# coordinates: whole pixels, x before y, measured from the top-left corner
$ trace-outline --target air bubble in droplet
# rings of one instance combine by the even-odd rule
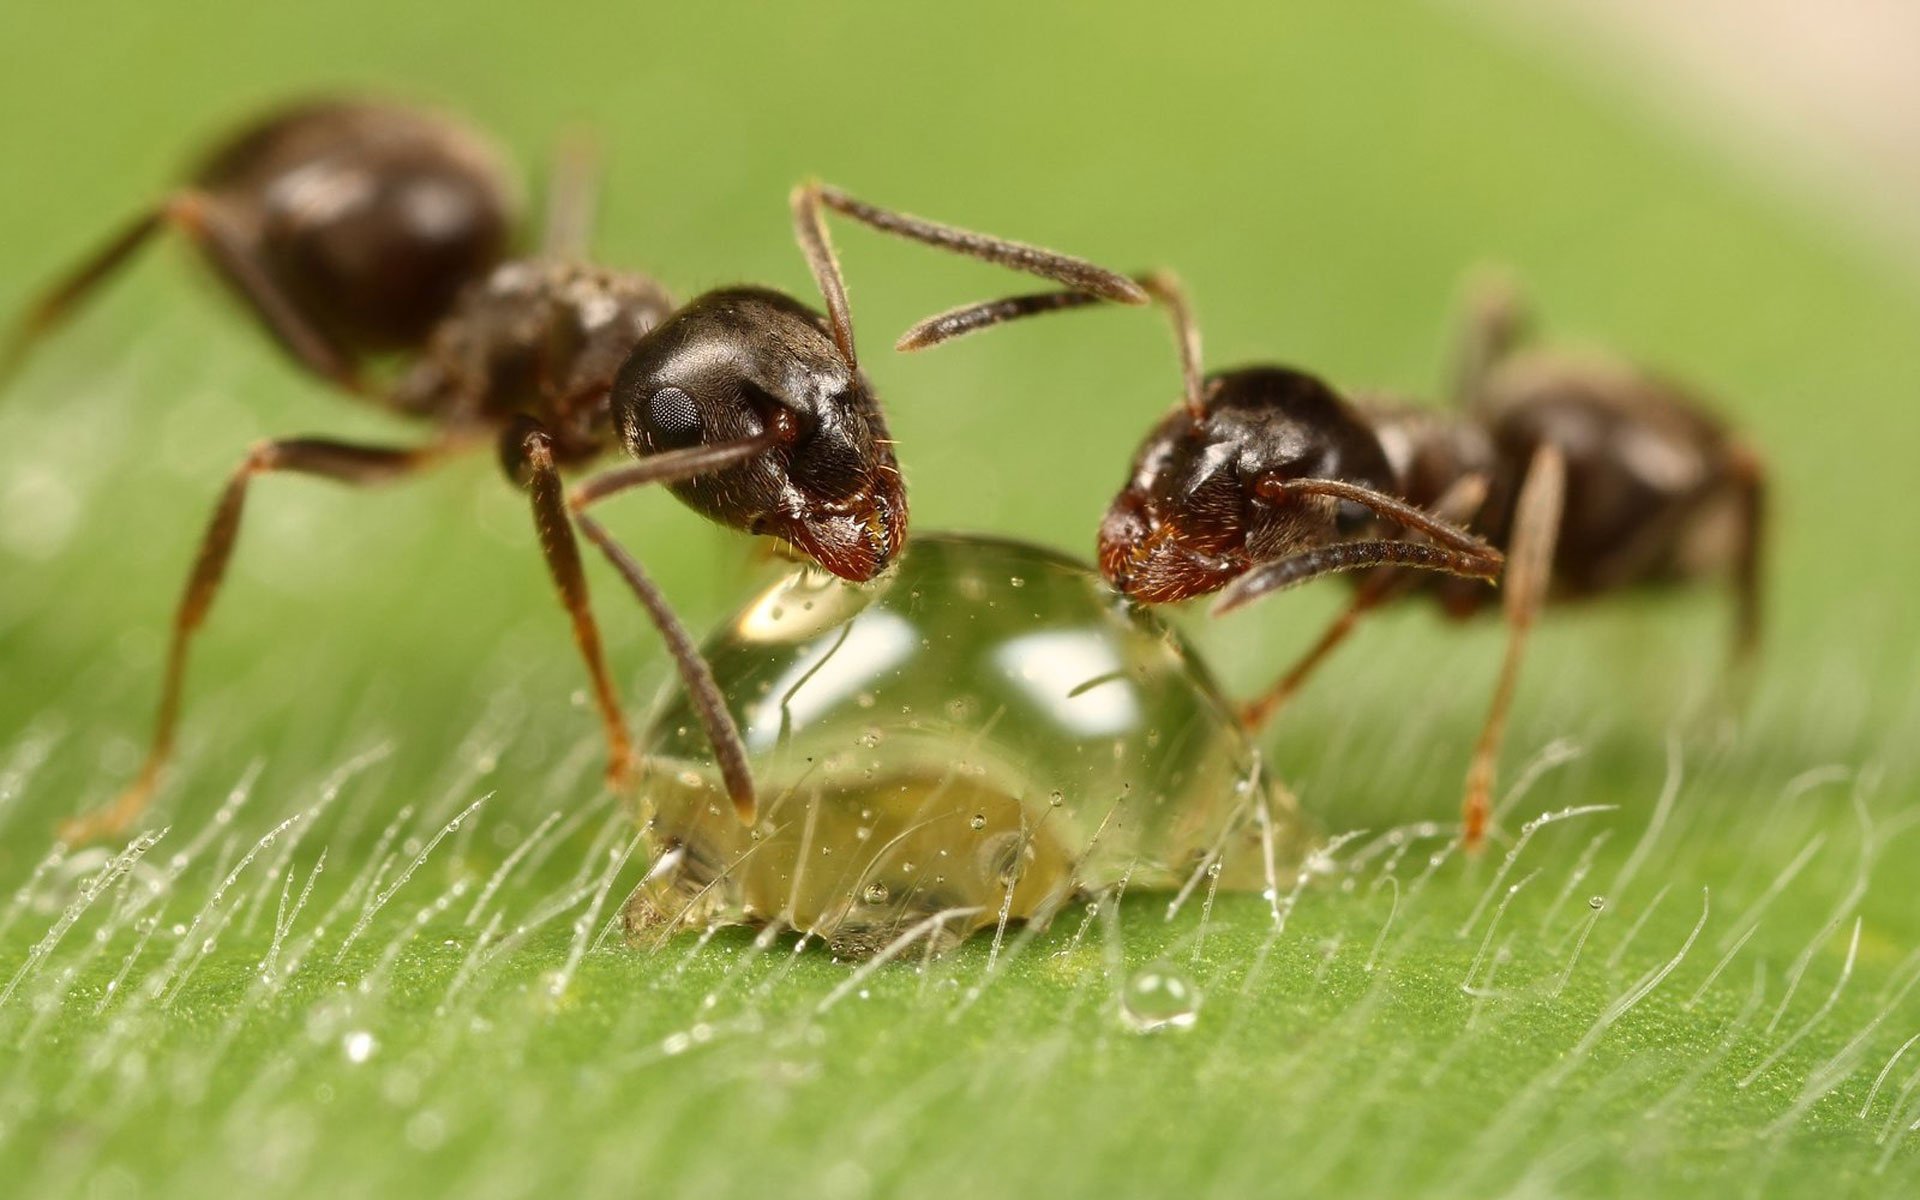
[[[1196,1024],[1202,997],[1193,983],[1166,962],[1156,962],[1132,974],[1125,983],[1121,999],[1121,1016],[1128,1028],[1137,1033],[1149,1033],[1169,1029],[1188,1029]]]

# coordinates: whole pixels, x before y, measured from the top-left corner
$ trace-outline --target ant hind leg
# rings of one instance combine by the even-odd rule
[[[110,805],[65,823],[60,836],[71,844],[120,833],[143,813],[171,756],[191,643],[217,598],[239,532],[251,481],[259,475],[275,472],[306,474],[356,486],[376,485],[410,474],[440,457],[443,449],[371,446],[321,439],[301,438],[264,442],[254,448],[230,477],[204,533],[174,620],[161,694],[148,753],[134,782]]]
[[[138,216],[47,288],[29,306],[0,347],[0,386],[19,368],[34,345],[66,323],[92,294],[121,270],[160,231],[171,226],[189,238],[269,334],[288,353],[307,369],[347,391],[361,392],[365,388],[351,360],[307,320],[262,264],[254,247],[213,196],[185,189]]]
[[[1507,272],[1483,267],[1469,275],[1461,300],[1453,359],[1452,398],[1457,409],[1472,412],[1485,402],[1487,380],[1493,369],[1525,340],[1533,321],[1516,282]]]

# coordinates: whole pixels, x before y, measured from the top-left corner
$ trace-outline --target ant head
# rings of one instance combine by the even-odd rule
[[[1128,481],[1108,510],[1099,533],[1099,562],[1104,575],[1121,593],[1148,603],[1174,602],[1217,591],[1256,564],[1351,537],[1374,522],[1373,514],[1359,505],[1326,497],[1284,494],[1276,485],[1295,479],[1333,479],[1391,491],[1394,476],[1377,438],[1359,413],[1317,377],[1289,369],[1263,366],[1209,375],[1199,410],[1180,405],[1151,431],[1135,458]]]
[[[612,395],[614,421],[624,444],[635,456],[772,435],[771,447],[736,465],[671,485],[678,498],[709,518],[734,528],[782,539],[840,577],[861,582],[881,573],[901,550],[908,530],[905,492],[883,416],[868,382],[844,359],[822,316],[782,293],[743,287],[709,292],[677,311],[638,342],[619,373]]]

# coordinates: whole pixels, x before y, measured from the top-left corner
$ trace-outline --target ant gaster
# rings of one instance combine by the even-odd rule
[[[219,499],[177,610],[153,738],[139,775],[115,803],[68,827],[71,838],[118,832],[142,812],[171,753],[190,641],[214,603],[255,477],[289,471],[361,487],[405,477],[473,445],[494,441],[508,475],[529,492],[540,543],[590,674],[609,752],[609,781],[624,785],[637,765],[594,620],[573,526],[603,551],[658,626],[703,723],[737,813],[750,822],[757,804],[741,738],[698,648],[640,566],[584,509],[637,485],[664,484],[696,511],[722,525],[778,538],[840,577],[866,581],[898,557],[908,535],[905,492],[882,410],[858,363],[845,291],[823,220],[828,208],[890,233],[1032,272],[1122,302],[1146,301],[1132,282],[1079,260],[872,207],[823,184],[802,185],[791,197],[796,236],[826,303],[825,316],[773,289],[739,286],[708,292],[678,309],[654,280],[581,262],[592,192],[578,171],[558,173],[541,253],[512,256],[518,204],[497,157],[479,136],[443,118],[388,104],[323,99],[277,111],[226,140],[175,190],[48,289],[22,320],[1,361],[11,365],[163,228],[182,232],[257,321],[305,369],[344,390],[436,427],[424,446],[366,445],[313,437],[267,441],[247,452]],[[565,490],[560,472],[586,464],[616,442],[637,460]],[[379,370],[388,354],[404,356],[398,372]]]
[[[1420,589],[1455,617],[1471,616],[1493,602],[1482,582],[1499,577],[1509,639],[1498,683],[1466,777],[1462,838],[1476,849],[1487,834],[1497,759],[1528,634],[1545,600],[1582,598],[1721,572],[1731,575],[1736,600],[1735,659],[1744,663],[1758,640],[1765,499],[1763,464],[1690,391],[1621,362],[1525,348],[1526,321],[1510,287],[1489,283],[1472,296],[1458,354],[1454,412],[1439,412],[1381,400],[1349,401],[1311,374],[1285,367],[1255,366],[1201,376],[1198,330],[1175,280],[1163,273],[1138,278],[1170,314],[1182,356],[1184,400],[1147,435],[1099,530],[1099,565],[1116,589],[1146,603],[1166,603],[1220,591],[1216,614],[1331,571],[1363,568],[1353,600],[1295,666],[1242,712],[1250,728],[1266,723],[1369,610]],[[1054,291],[990,302],[929,318],[900,338],[901,349],[916,349],[1007,320],[1095,303],[1090,295]]]

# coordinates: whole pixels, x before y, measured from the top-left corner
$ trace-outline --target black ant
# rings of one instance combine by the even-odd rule
[[[437,426],[424,446],[365,445],[312,437],[266,441],[247,452],[218,501],[177,611],[153,739],[139,775],[114,804],[68,826],[71,839],[121,831],[144,810],[172,748],[190,641],[217,596],[255,476],[291,471],[360,487],[395,480],[491,439],[510,478],[529,491],[540,543],[589,671],[609,750],[609,782],[625,785],[636,762],[602,652],[573,526],[603,551],[651,615],[693,699],[738,815],[750,822],[757,806],[740,736],[699,650],[641,567],[584,509],[628,488],[663,483],[694,510],[723,525],[780,539],[838,576],[869,580],[899,555],[907,536],[907,499],[883,412],[857,361],[845,290],[823,221],[827,208],[886,232],[1032,272],[1122,302],[1147,300],[1131,281],[1073,258],[873,207],[822,184],[803,185],[791,195],[795,233],[826,304],[825,316],[779,291],[742,285],[711,291],[678,308],[653,279],[580,262],[592,190],[563,171],[549,208],[547,245],[537,255],[513,256],[517,204],[499,159],[479,136],[443,118],[388,104],[324,99],[276,111],[222,142],[179,187],[46,291],[20,323],[3,360],[13,364],[163,228],[182,232],[270,335],[308,372],[382,407]],[[560,472],[583,466],[616,443],[638,460],[565,490]],[[380,372],[382,355],[405,356],[399,370]]]
[[[1462,326],[1451,413],[1377,400],[1349,401],[1314,375],[1287,367],[1253,366],[1201,376],[1198,331],[1176,280],[1162,273],[1137,279],[1169,313],[1182,356],[1184,401],[1149,432],[1099,530],[1099,563],[1112,586],[1143,603],[1175,602],[1218,591],[1217,614],[1329,572],[1365,568],[1350,604],[1292,669],[1242,711],[1249,728],[1264,726],[1371,608],[1423,589],[1455,619],[1473,615],[1493,602],[1483,582],[1500,576],[1508,639],[1502,671],[1466,777],[1462,838],[1476,849],[1486,836],[1497,759],[1526,641],[1542,604],[1730,572],[1736,600],[1735,662],[1748,661],[1759,637],[1766,484],[1762,461],[1687,389],[1620,361],[1525,348],[1529,323],[1510,287],[1477,288]],[[1020,296],[955,310],[923,321],[900,339],[900,349],[917,349],[1005,321],[1095,303],[1097,297],[1069,291]]]

